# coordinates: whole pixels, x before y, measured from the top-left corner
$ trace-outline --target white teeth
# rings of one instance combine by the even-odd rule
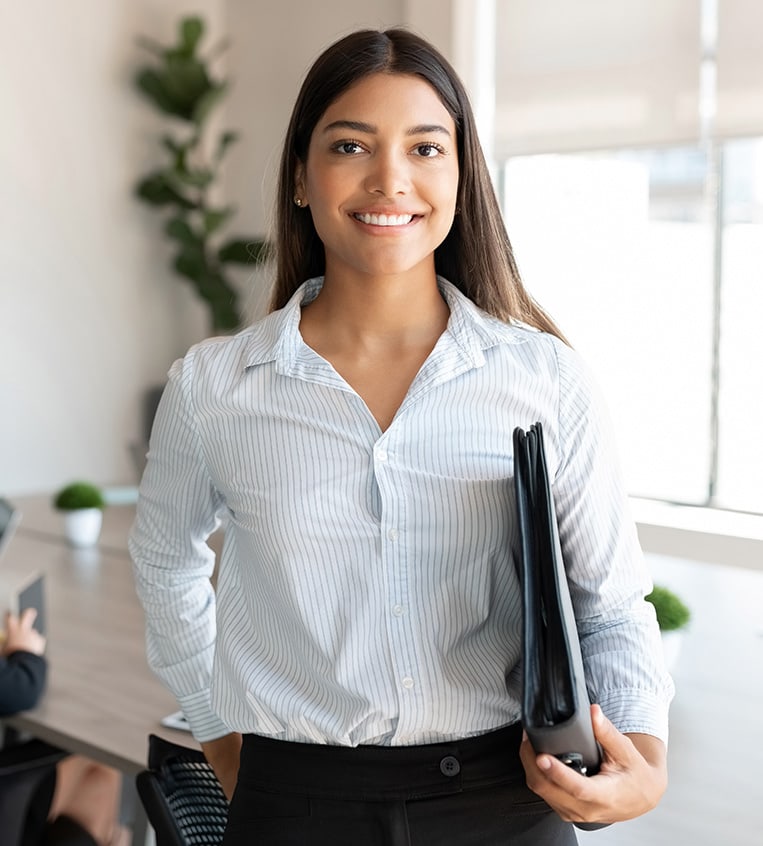
[[[400,226],[408,224],[413,219],[413,215],[409,214],[394,215],[378,214],[355,214],[354,217],[365,224],[384,226]]]

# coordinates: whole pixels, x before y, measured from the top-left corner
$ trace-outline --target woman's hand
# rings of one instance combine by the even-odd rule
[[[237,781],[240,759],[240,751],[242,743],[242,736],[238,733],[231,733],[212,741],[201,742],[201,746],[204,754],[216,775],[228,800],[231,800]]]
[[[520,756],[526,773],[528,786],[541,797],[566,821],[610,823],[635,818],[654,808],[662,797],[667,785],[667,770],[665,746],[659,739],[647,734],[621,734],[606,717],[597,704],[591,707],[594,735],[605,753],[600,772],[591,777],[582,776],[553,756],[546,754],[537,755],[525,735],[520,748]]]
[[[2,655],[7,656],[16,651],[24,651],[39,655],[44,654],[46,639],[33,626],[37,613],[36,609],[28,608],[19,616],[9,612],[5,615],[6,635],[2,650]]]

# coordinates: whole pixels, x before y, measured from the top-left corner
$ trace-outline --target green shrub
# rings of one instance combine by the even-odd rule
[[[688,624],[691,614],[688,608],[678,596],[667,588],[660,586],[655,586],[652,592],[645,597],[654,605],[658,623],[661,631],[670,631],[679,629]]]
[[[101,490],[96,486],[90,483],[82,481],[77,481],[67,485],[55,495],[53,503],[56,508],[62,510],[72,510],[88,508],[103,508],[105,504]]]

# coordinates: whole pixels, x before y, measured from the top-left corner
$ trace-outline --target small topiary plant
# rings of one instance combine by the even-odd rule
[[[665,587],[655,586],[651,593],[645,598],[654,605],[659,628],[663,631],[672,631],[680,629],[687,625],[691,617],[691,611],[677,595]]]
[[[77,481],[64,486],[55,496],[53,502],[55,508],[66,511],[90,508],[103,508],[105,504],[101,489],[89,482]]]

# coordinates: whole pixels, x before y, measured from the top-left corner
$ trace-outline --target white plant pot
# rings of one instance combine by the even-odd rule
[[[64,513],[64,527],[67,540],[75,547],[89,547],[95,545],[100,535],[103,514],[101,508],[87,508],[68,511]]]

